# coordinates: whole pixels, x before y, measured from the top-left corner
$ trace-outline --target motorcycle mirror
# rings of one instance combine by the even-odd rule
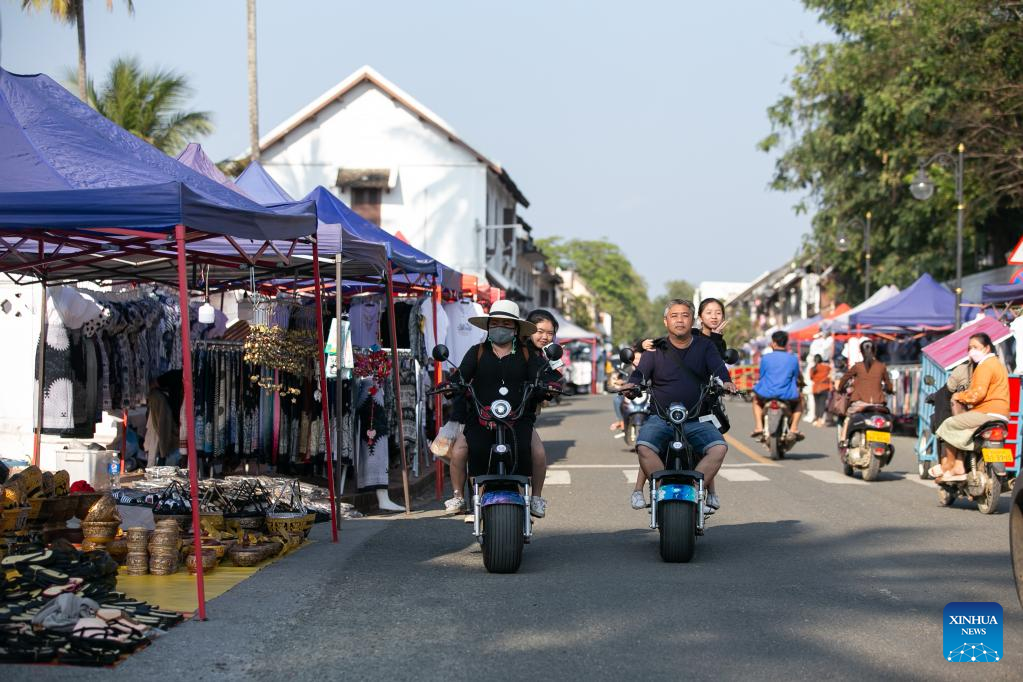
[[[433,359],[439,362],[443,362],[447,360],[449,356],[449,351],[447,347],[443,344],[439,344],[434,347],[432,351],[432,355]]]
[[[736,365],[739,361],[739,352],[735,349],[730,348],[725,350],[724,357],[724,362],[729,365]]]
[[[562,346],[556,343],[552,343],[545,347],[544,348],[544,352],[549,361],[555,361],[561,359],[564,353],[564,350]]]
[[[635,353],[632,348],[627,347],[620,350],[619,357],[622,363],[627,365],[632,364],[635,358]]]
[[[933,376],[928,375],[926,376],[925,376],[923,380],[924,384],[932,388],[935,384],[935,380]]]

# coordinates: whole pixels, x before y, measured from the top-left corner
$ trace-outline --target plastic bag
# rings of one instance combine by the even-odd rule
[[[448,421],[442,427],[433,441],[430,446],[430,451],[438,458],[447,461],[455,442],[464,429],[464,425],[458,422]]]

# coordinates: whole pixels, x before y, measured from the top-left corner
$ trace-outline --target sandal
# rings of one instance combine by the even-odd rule
[[[756,430],[750,434],[750,437],[756,439],[762,439],[764,434],[763,430]]]
[[[83,578],[71,577],[66,585],[56,585],[48,587],[42,591],[42,596],[48,598],[54,598],[64,593],[75,592],[80,589],[84,582]]]
[[[20,564],[33,564],[43,566],[52,561],[54,555],[51,550],[42,550],[40,551],[33,551],[23,554],[13,554],[3,558],[0,562],[0,567],[9,568],[18,568]]]
[[[149,628],[130,618],[129,619],[121,609],[101,608],[96,613],[96,617],[104,621],[112,627],[128,634],[137,634],[144,637]]]
[[[74,641],[69,641],[58,651],[58,662],[69,665],[102,667],[114,665],[121,657],[120,648],[106,647]]]
[[[83,618],[78,621],[69,639],[84,644],[98,644],[105,647],[117,648],[123,652],[132,652],[145,638],[132,638],[130,634],[110,626],[100,618]]]
[[[941,483],[959,482],[967,480],[967,473],[955,474],[951,472],[948,472],[941,475],[940,479],[936,479],[936,482]]]

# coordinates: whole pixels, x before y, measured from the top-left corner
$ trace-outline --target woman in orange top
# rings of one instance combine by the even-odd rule
[[[825,425],[826,407],[832,385],[830,364],[824,362],[821,355],[817,354],[814,357],[814,364],[810,375],[815,404],[815,425],[821,427]]]
[[[1009,393],[1008,374],[1006,368],[994,353],[994,346],[989,336],[983,332],[969,337],[969,357],[975,368],[968,389],[954,394],[952,399],[969,407],[969,411],[950,417],[942,423],[935,434],[944,442],[944,451],[941,463],[930,470],[932,476],[946,482],[966,480],[965,469],[960,451],[971,449],[973,437],[980,426],[993,420],[1009,421]]]

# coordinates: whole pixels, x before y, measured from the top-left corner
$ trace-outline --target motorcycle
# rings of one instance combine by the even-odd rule
[[[700,415],[705,401],[723,394],[724,390],[719,381],[715,380],[702,386],[699,398],[692,412],[683,403],[673,403],[664,409],[651,399],[650,403],[658,415],[672,427],[673,433],[665,460],[668,468],[653,473],[648,479],[651,521],[650,528],[659,531],[659,549],[662,560],[671,563],[685,563],[691,560],[695,552],[696,538],[704,534],[706,493],[703,474],[695,470],[696,456],[686,436],[684,426],[692,415]],[[621,360],[629,365],[634,358],[631,348],[621,350]],[[649,380],[642,387],[645,393],[650,394]],[[627,399],[638,389],[623,392]]]
[[[789,404],[785,401],[770,399],[764,407],[761,442],[766,446],[772,460],[783,459],[787,451],[791,449],[795,443],[795,438],[790,435],[789,426],[792,414]]]
[[[635,446],[640,428],[650,414],[650,393],[646,391],[634,398],[624,397],[622,404],[622,411],[624,427],[624,435],[625,443],[630,447]]]
[[[457,376],[427,393],[429,395],[463,393],[479,418],[489,423],[495,434],[494,443],[490,449],[488,474],[474,477],[471,482],[473,523],[473,534],[481,546],[485,568],[492,573],[515,573],[521,565],[524,544],[529,543],[532,535],[532,522],[530,514],[531,477],[511,474],[516,468],[516,457],[513,428],[529,406],[533,396],[540,392],[547,396],[560,392],[560,387],[544,384],[541,376],[524,387],[520,405],[514,409],[508,400],[498,399],[486,406],[478,400],[471,384],[463,383]],[[559,360],[563,352],[561,346],[553,343],[542,350],[550,361]],[[449,352],[445,345],[437,345],[431,354],[435,360],[442,363],[448,360]],[[526,456],[529,456],[529,447],[526,443]]]
[[[1001,493],[1006,487],[1006,478],[1005,463],[1012,460],[1012,451],[1004,445],[1008,435],[1008,426],[1004,421],[993,420],[984,424],[975,431],[970,450],[962,451],[967,480],[938,483],[939,491],[939,501],[942,506],[950,506],[959,496],[963,496],[977,503],[978,509],[982,514],[991,514],[996,511]]]
[[[848,448],[839,447],[839,454],[845,475],[853,476],[855,470],[861,470],[863,481],[873,481],[877,479],[881,468],[890,463],[894,453],[892,442],[892,419],[888,409],[882,406],[876,406],[846,417],[849,421],[846,435]]]

